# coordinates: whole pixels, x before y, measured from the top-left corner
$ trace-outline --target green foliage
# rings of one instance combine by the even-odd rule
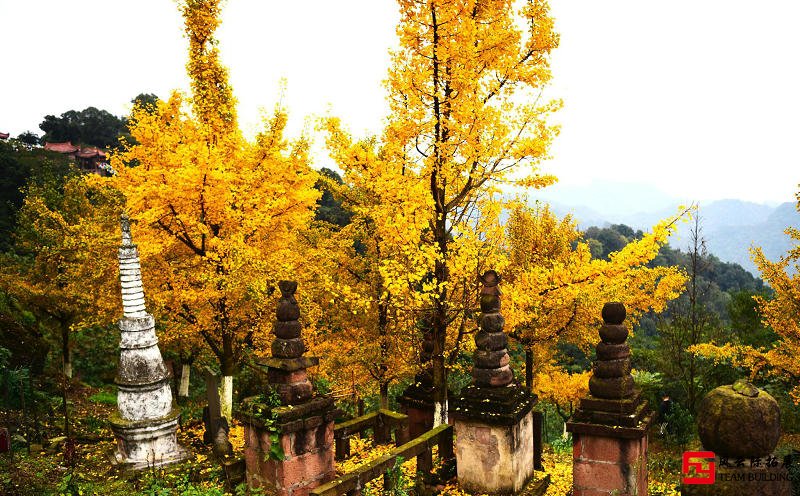
[[[79,111],[72,110],[62,113],[60,117],[52,115],[47,115],[39,126],[45,134],[42,139],[51,142],[62,142],[69,141],[75,144],[79,143],[106,148],[117,144],[118,136],[126,130],[126,124],[124,119],[117,117],[106,111],[92,107]]]
[[[330,394],[332,390],[330,380],[324,377],[316,377],[311,381],[314,389],[318,395],[324,396]]]
[[[82,477],[73,470],[69,470],[61,479],[56,488],[56,494],[68,496],[82,496],[86,494],[92,494],[92,484],[82,480]]]
[[[70,338],[73,346],[73,368],[80,373],[82,381],[97,388],[114,382],[117,371],[119,336],[119,332],[116,325],[109,325],[104,327],[98,326],[79,329],[73,332]]]
[[[555,441],[563,438],[564,428],[564,423],[562,418],[558,413],[555,405],[541,399],[537,404],[536,409],[542,412],[543,416],[543,428],[542,437],[544,443],[552,444]]]
[[[39,145],[41,141],[40,137],[36,134],[30,131],[27,131],[22,133],[17,136],[17,140],[26,145],[30,146],[34,146]]]
[[[774,331],[763,324],[763,316],[753,297],[758,296],[768,299],[770,295],[767,291],[740,290],[730,293],[731,297],[727,307],[730,318],[730,325],[732,337],[736,339],[742,344],[757,347],[768,347],[777,341],[778,337]]]
[[[270,448],[268,452],[264,454],[265,460],[283,460],[285,456],[280,440],[280,432],[276,423],[277,417],[276,408],[282,406],[281,400],[276,390],[269,388],[267,392],[253,397],[246,398],[241,404],[240,410],[244,415],[253,419],[262,424],[269,434],[270,442]]]
[[[233,492],[234,496],[268,496],[264,489],[260,487],[256,488],[249,488],[246,482],[242,482],[235,487]]]
[[[555,439],[551,442],[551,447],[555,453],[572,453],[573,449],[573,440],[571,434],[566,437],[559,437]]]
[[[30,148],[26,146],[19,146],[15,143],[0,141],[0,251],[8,251],[12,246],[13,239],[12,234],[16,226],[16,215],[23,202],[25,186],[32,184],[41,185],[50,184],[56,189],[62,188],[66,177],[77,172],[66,157],[37,148]]]
[[[157,95],[150,93],[141,93],[131,100],[131,103],[135,106],[139,106],[151,113],[156,110],[159,99]]]
[[[658,405],[661,399],[659,396],[659,392],[664,388],[662,375],[656,371],[655,373],[642,370],[637,370],[632,373],[635,383],[649,403],[651,405]]]
[[[605,228],[601,228],[593,226],[588,228],[584,233],[584,238],[588,243],[593,257],[596,258],[608,259],[610,253],[615,252],[620,250],[630,242],[644,236],[641,230],[634,232],[632,228],[622,224],[618,224]]]
[[[685,408],[677,402],[673,402],[670,412],[666,416],[667,427],[665,435],[666,443],[676,446],[684,447],[694,438],[696,429],[694,416]]]
[[[222,496],[226,494],[222,488],[214,487],[204,487],[198,483],[198,474],[193,470],[176,473],[174,467],[169,469],[170,470],[151,467],[147,472],[143,480],[144,484],[139,494],[150,496]]]
[[[405,461],[402,456],[398,456],[395,460],[394,466],[386,470],[386,475],[390,482],[392,489],[388,490],[384,489],[378,493],[374,492],[368,487],[364,489],[364,496],[372,494],[376,496],[379,494],[383,496],[408,496],[412,495],[410,482],[402,470],[402,465]]]
[[[96,403],[111,405],[117,405],[117,395],[116,391],[101,391],[96,393],[89,397],[89,400]]]
[[[326,222],[335,226],[342,227],[350,223],[352,218],[352,213],[343,207],[341,199],[335,197],[330,184],[342,185],[343,182],[339,174],[332,170],[327,168],[322,168],[319,172],[321,177],[315,184],[315,189],[322,191],[322,195],[317,202],[317,206],[315,214],[315,220]]]

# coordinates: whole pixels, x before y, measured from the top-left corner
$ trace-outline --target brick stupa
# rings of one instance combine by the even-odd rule
[[[245,456],[247,480],[250,487],[262,487],[279,496],[307,495],[311,489],[331,480],[334,476],[334,418],[337,412],[332,398],[316,396],[307,375],[307,368],[319,364],[319,358],[304,356],[306,349],[302,336],[302,326],[300,320],[300,310],[295,297],[297,283],[293,281],[280,281],[278,285],[281,295],[276,312],[277,319],[273,328],[275,338],[271,347],[273,356],[260,364],[267,368],[268,385],[280,396],[281,406],[270,406],[274,425],[267,425],[258,418],[243,411],[239,413],[245,428]],[[277,433],[283,456],[281,460],[270,457],[273,433]]]
[[[626,309],[622,303],[605,303],[602,312],[603,323],[599,332],[601,340],[596,347],[597,358],[593,366],[593,374],[589,382],[590,395],[582,399],[578,409],[567,423],[567,430],[573,434],[573,478],[574,496],[602,494],[647,495],[647,430],[654,417],[639,390],[635,388],[631,370],[631,352],[627,344],[628,330],[624,324]]]

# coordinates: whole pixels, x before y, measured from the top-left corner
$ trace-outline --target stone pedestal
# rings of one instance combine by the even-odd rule
[[[647,431],[654,417],[638,390],[634,388],[633,379],[630,374],[630,350],[626,342],[628,331],[623,324],[626,314],[624,306],[619,303],[606,303],[602,312],[604,323],[600,330],[601,341],[597,346],[597,359],[593,366],[593,375],[589,382],[590,395],[582,399],[578,409],[567,423],[567,430],[573,434],[573,496],[596,496],[605,495],[628,496],[644,496],[648,495],[647,480]]]
[[[580,433],[575,431],[573,425],[573,496],[596,496],[605,495],[628,496],[642,496],[648,494],[647,484],[647,446],[648,440],[646,428],[625,430],[624,436],[610,428],[605,431],[598,429],[593,433]]]
[[[262,488],[280,496],[305,496],[312,489],[333,479],[335,475],[334,462],[334,419],[336,411],[331,398],[316,398],[302,405],[291,407],[279,407],[274,409],[275,417],[273,426],[267,427],[260,420],[243,414],[240,418],[244,424],[245,438],[244,452],[248,485],[252,488]],[[269,455],[275,434],[283,452],[283,460],[277,460]]]
[[[515,381],[507,351],[507,338],[503,331],[504,320],[500,312],[500,291],[498,285],[500,278],[495,271],[487,271],[481,278],[483,285],[481,292],[481,329],[475,337],[476,349],[474,356],[473,381],[450,405],[450,415],[455,421],[457,472],[460,487],[471,493],[506,494],[515,494],[523,490],[534,474],[534,438],[532,410],[537,398]]]
[[[522,490],[534,474],[534,453],[533,408],[537,399],[521,387],[513,386],[494,388],[468,386],[452,407],[451,414],[455,422],[456,444],[455,449],[459,486],[470,493],[479,494],[516,494]]]
[[[280,399],[280,405],[259,405],[251,400],[240,411],[240,417],[245,427],[245,447],[246,477],[250,488],[262,487],[279,496],[305,496],[312,489],[334,478],[334,419],[337,412],[332,398],[315,397],[306,369],[319,363],[317,358],[303,356],[306,348],[301,335],[300,310],[294,295],[298,284],[292,281],[280,281],[278,285],[281,295],[277,308],[273,332],[276,336],[272,344],[273,356],[260,364],[266,368],[270,388]],[[279,443],[280,450],[273,450],[273,443]]]
[[[137,248],[132,242],[128,218],[122,217],[122,244],[119,250],[120,276],[122,290],[123,318],[118,322],[121,333],[119,370],[116,378],[118,411],[109,420],[117,441],[117,448],[112,458],[114,462],[130,469],[141,469],[179,461],[187,457],[186,451],[178,445],[176,438],[177,423],[180,412],[174,407],[170,384],[170,378],[158,347],[154,318],[146,312]]]

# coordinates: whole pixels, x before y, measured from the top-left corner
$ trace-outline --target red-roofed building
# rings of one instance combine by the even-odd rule
[[[45,150],[61,153],[70,156],[82,170],[93,172],[100,175],[107,175],[106,153],[102,150],[96,147],[89,147],[81,148],[71,144],[71,142],[54,143],[46,142],[44,146]]]
[[[74,155],[79,149],[79,147],[72,145],[71,142],[59,142],[55,143],[45,142],[44,149],[50,151],[56,152],[64,154]]]
[[[10,135],[8,134],[10,133],[0,133],[0,139],[8,139]]]

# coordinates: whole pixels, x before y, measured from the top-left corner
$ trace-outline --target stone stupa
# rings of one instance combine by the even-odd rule
[[[119,250],[120,277],[123,308],[123,317],[118,324],[121,332],[119,369],[116,380],[118,411],[113,414],[109,422],[118,444],[112,458],[115,463],[126,468],[135,470],[172,463],[185,459],[188,453],[177,443],[176,432],[180,411],[174,406],[170,383],[170,377],[159,350],[153,316],[146,311],[141,276],[141,272],[137,248],[132,242],[129,219],[124,214],[121,219],[122,244]]]

